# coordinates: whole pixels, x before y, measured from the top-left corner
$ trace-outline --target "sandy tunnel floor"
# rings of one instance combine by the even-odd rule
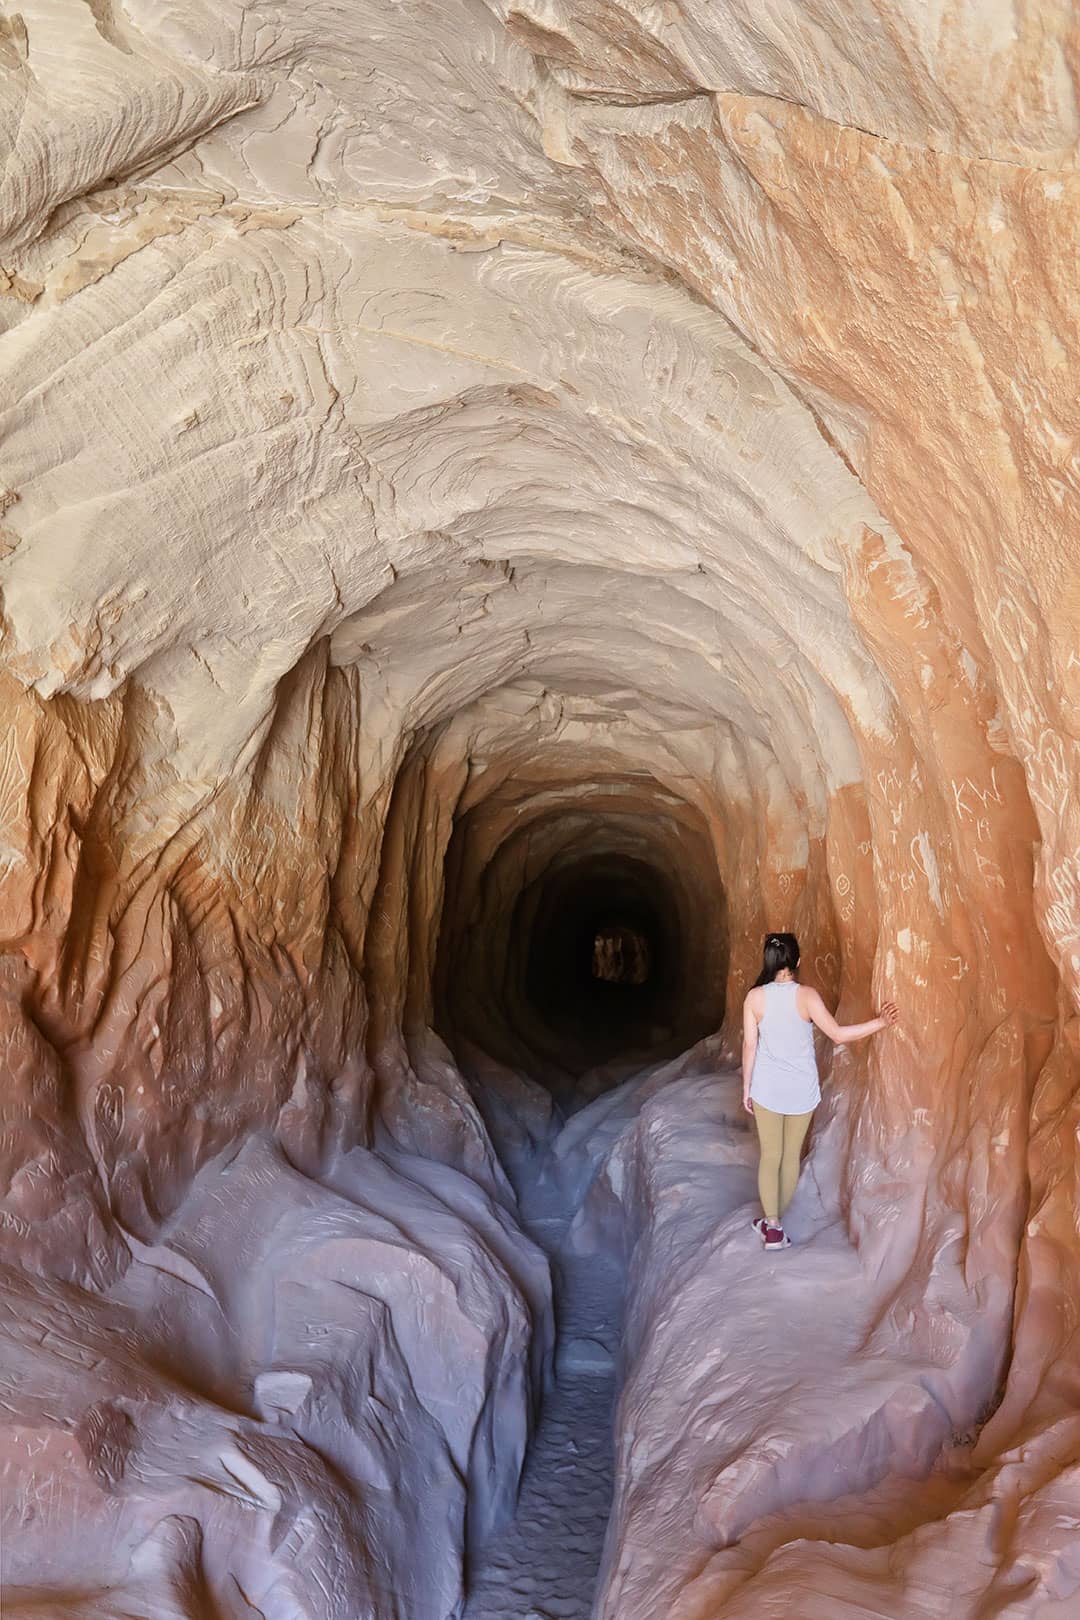
[[[514,1155],[522,1226],[550,1258],[557,1329],[554,1371],[544,1390],[537,1429],[526,1459],[515,1515],[490,1536],[470,1572],[464,1620],[589,1620],[599,1602],[604,1544],[612,1507],[617,1389],[616,1364],[632,1257],[611,1230],[577,1232],[595,1169],[602,1169],[614,1144],[632,1128],[650,1092],[647,1070],[583,1108],[530,1166]],[[676,1139],[683,1150],[697,1140],[691,1158],[713,1163],[706,1185],[693,1176],[682,1185],[695,1195],[686,1207],[686,1229],[691,1251],[706,1239],[707,1228],[743,1206],[752,1192],[753,1142],[736,1113],[737,1162],[719,1166],[711,1160],[712,1137],[727,1138],[733,1107],[733,1077],[724,1073],[705,1081],[705,1108],[687,1110]],[[775,1285],[774,1256],[766,1260],[749,1226],[750,1206],[738,1227],[740,1259],[766,1266]],[[761,1299],[767,1314],[783,1306],[779,1298]]]
[[[526,1461],[516,1513],[511,1521],[491,1537],[471,1573],[465,1620],[588,1620],[592,1607],[611,1502],[615,1392],[614,1348],[618,1338],[626,1271],[613,1257],[571,1255],[562,1248],[572,1216],[564,1192],[543,1178],[543,1160],[536,1181],[521,1199],[523,1222],[530,1236],[551,1255],[558,1335],[554,1375],[545,1390],[537,1430]]]

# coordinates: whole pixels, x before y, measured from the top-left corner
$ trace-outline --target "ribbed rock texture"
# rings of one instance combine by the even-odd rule
[[[627,1620],[768,1615],[794,1569],[810,1568],[826,1615],[940,1616],[926,1568],[955,1569],[950,1616],[1064,1617],[1078,1600],[1080,1290],[1080,712],[1079,23],[1067,0],[786,0],[362,1],[28,0],[0,17],[1,744],[0,748],[4,1569],[11,1611],[140,1616],[442,1620],[461,1605],[463,1557],[510,1503],[551,1336],[545,1263],[518,1226],[508,1170],[549,1137],[555,1107],[597,1098],[560,1136],[553,1166],[573,1193],[607,1153],[583,1216],[613,1243],[637,1232],[612,1528],[597,1614]],[[883,1369],[849,1409],[831,1518],[823,1400],[794,1400],[783,1488],[711,1446],[692,1410],[657,1424],[664,1387],[724,1398],[689,1375],[716,1355],[708,1311],[678,1287],[688,1239],[645,1221],[677,1157],[654,1143],[680,1097],[714,1143],[737,1129],[700,1079],[732,1059],[762,931],[798,931],[807,979],[852,1017],[888,996],[903,1010],[895,1033],[836,1055],[813,1157],[826,1261],[861,1304],[817,1350]],[[610,921],[648,939],[656,969],[627,1022],[627,987],[575,980],[581,938]],[[657,1573],[657,1525],[693,1512],[695,1536]],[[886,1511],[892,1470],[932,1477],[920,1508]],[[750,1196],[743,1169],[718,1186],[716,1212]]]

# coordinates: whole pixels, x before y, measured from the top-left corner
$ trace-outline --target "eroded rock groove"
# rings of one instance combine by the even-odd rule
[[[595,1253],[576,1255],[565,1248],[569,1225],[565,1191],[544,1180],[540,1176],[521,1200],[524,1228],[551,1257],[554,1272],[556,1341],[552,1377],[542,1396],[537,1430],[527,1454],[513,1519],[490,1537],[469,1572],[466,1620],[587,1620],[592,1611],[612,1493],[615,1363],[625,1284],[625,1269],[614,1256]]]

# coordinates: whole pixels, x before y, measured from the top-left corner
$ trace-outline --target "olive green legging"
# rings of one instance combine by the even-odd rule
[[[759,1139],[760,1157],[758,1179],[759,1193],[766,1221],[777,1226],[793,1196],[799,1176],[801,1150],[814,1111],[793,1115],[772,1112],[754,1100],[753,1111]]]

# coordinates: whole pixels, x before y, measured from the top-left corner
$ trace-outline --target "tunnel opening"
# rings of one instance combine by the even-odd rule
[[[575,863],[544,884],[531,923],[525,984],[526,994],[542,1023],[544,1044],[561,1066],[572,1071],[589,1068],[625,1053],[664,1048],[673,1038],[679,1018],[678,990],[684,972],[677,903],[660,872],[646,861],[615,855]]]
[[[433,996],[436,1028],[466,1066],[468,1048],[475,1048],[547,1085],[564,1106],[575,1106],[587,1075],[590,1094],[635,1068],[685,1049],[723,1023],[730,950],[727,896],[712,835],[701,813],[640,770],[575,778],[563,754],[545,759],[541,751],[526,773],[507,778],[500,770],[458,808],[446,849]]]
[[[591,961],[592,978],[606,982],[639,985],[646,983],[651,973],[652,958],[647,938],[635,929],[618,921],[608,920],[594,933]]]

